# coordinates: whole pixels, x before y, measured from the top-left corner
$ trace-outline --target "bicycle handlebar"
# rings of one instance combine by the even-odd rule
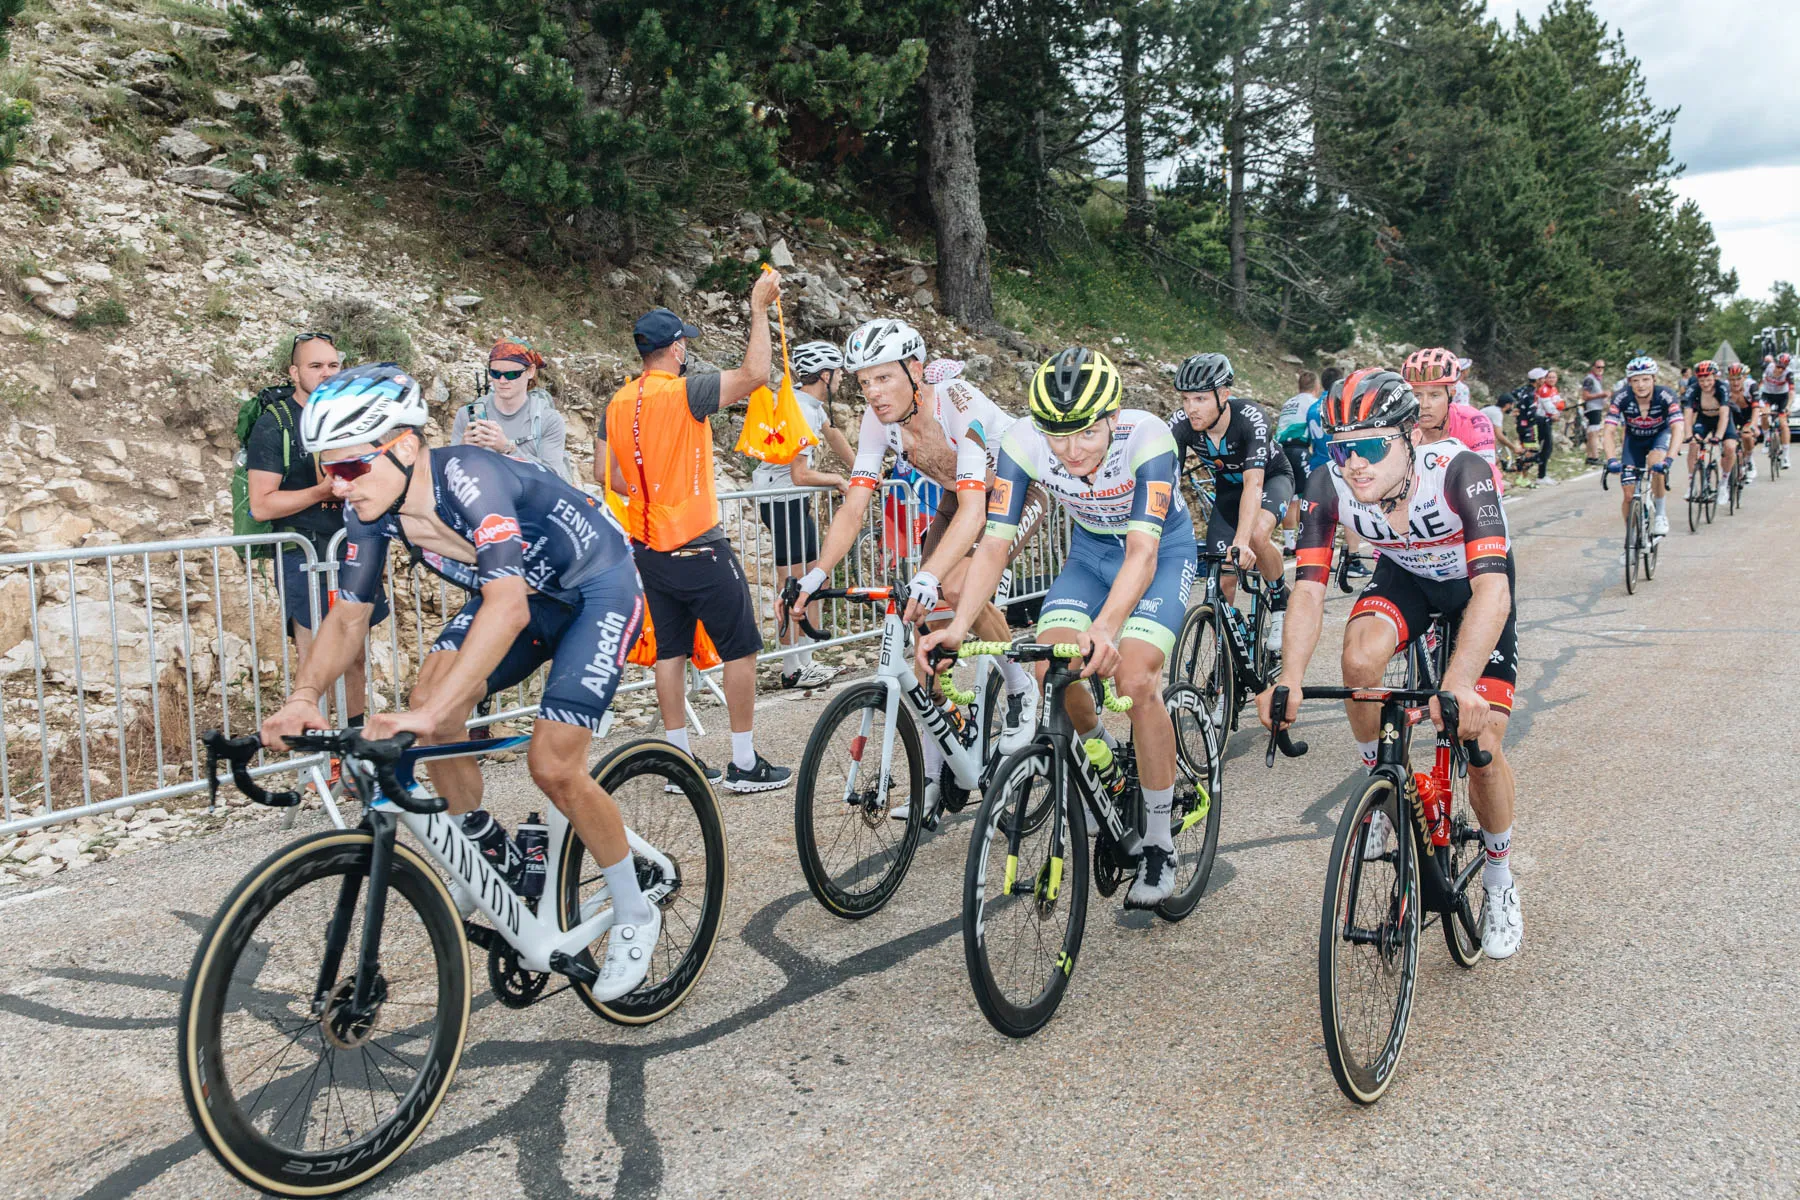
[[[371,767],[381,795],[403,809],[422,815],[446,811],[447,801],[437,796],[416,796],[401,784],[396,772],[403,753],[417,740],[412,732],[402,732],[388,739],[368,739],[355,729],[329,731],[309,731],[287,737],[290,748],[302,751],[335,754],[350,763],[363,763]],[[257,784],[250,776],[247,764],[264,746],[256,733],[229,739],[217,730],[210,730],[202,737],[207,749],[207,775],[210,800],[215,803],[219,781],[215,770],[220,759],[228,762],[234,784],[249,800],[272,807],[296,807],[301,799],[298,789],[271,793]],[[346,776],[355,780],[354,768]]]
[[[1018,663],[1032,663],[1056,658],[1069,659],[1081,657],[1081,648],[1075,643],[1042,644],[987,641],[968,641],[953,649],[941,646],[933,647],[927,656],[929,665],[935,670],[939,665],[952,659],[986,656],[1007,658]],[[1102,678],[1101,701],[1106,710],[1118,713],[1128,712],[1134,706],[1131,698],[1118,695],[1110,678]],[[940,682],[945,695],[957,704],[971,704],[975,699],[975,693],[959,691],[947,677]]]
[[[1476,739],[1462,739],[1458,736],[1459,708],[1453,693],[1426,689],[1323,687],[1304,687],[1301,694],[1304,699],[1339,699],[1389,703],[1396,702],[1410,706],[1424,706],[1434,699],[1438,702],[1445,729],[1453,740],[1460,741],[1469,765],[1478,769],[1487,767],[1492,762],[1492,753],[1481,748]],[[1307,743],[1290,739],[1283,721],[1291,691],[1285,686],[1278,686],[1273,693],[1270,712],[1273,729],[1265,760],[1267,766],[1273,767],[1277,747],[1287,757],[1300,757],[1308,751]]]

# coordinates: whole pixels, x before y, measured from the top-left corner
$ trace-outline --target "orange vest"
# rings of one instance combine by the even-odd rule
[[[695,419],[688,405],[685,378],[654,369],[625,384],[612,399],[606,416],[607,444],[626,482],[626,529],[632,540],[661,552],[683,546],[720,523],[714,483],[713,438],[709,422]]]

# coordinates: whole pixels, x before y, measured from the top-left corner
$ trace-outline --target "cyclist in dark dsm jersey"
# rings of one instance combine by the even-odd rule
[[[397,539],[438,575],[474,594],[434,641],[411,694],[409,711],[371,715],[367,735],[379,738],[410,730],[425,744],[458,741],[474,704],[489,694],[513,686],[548,661],[550,667],[527,755],[532,779],[566,816],[603,871],[617,916],[593,993],[600,1000],[616,999],[643,983],[661,929],[660,912],[642,896],[617,803],[587,774],[587,755],[643,621],[644,603],[628,542],[604,508],[542,466],[470,445],[427,450],[420,430],[430,417],[416,381],[390,363],[344,372],[315,392],[303,415],[302,436],[345,506],[348,546],[337,600],[322,623],[311,658],[286,704],[263,724],[262,735],[272,745],[301,730],[327,728],[316,707],[324,684],[338,674],[364,640],[373,603],[381,596],[388,543]],[[473,758],[438,758],[427,764],[432,784],[454,814],[473,814],[482,804],[482,776]]]

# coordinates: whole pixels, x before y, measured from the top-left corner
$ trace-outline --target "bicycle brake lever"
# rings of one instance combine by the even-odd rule
[[[1266,767],[1273,768],[1277,749],[1287,758],[1296,758],[1305,755],[1309,749],[1307,741],[1294,741],[1286,730],[1279,722],[1286,713],[1290,690],[1284,686],[1277,686],[1272,696],[1270,709],[1272,728],[1265,758]]]
[[[1482,749],[1477,739],[1466,739],[1462,744],[1469,766],[1479,769],[1487,767],[1492,762],[1492,754]]]
[[[209,805],[216,806],[219,781],[216,772],[217,763],[223,758],[229,765],[233,783],[244,796],[256,803],[271,807],[286,808],[299,806],[301,798],[297,789],[272,793],[258,785],[249,774],[248,764],[263,747],[259,736],[253,733],[230,739],[217,730],[211,730],[202,737],[207,749],[207,773]]]
[[[1460,708],[1453,695],[1447,692],[1439,692],[1438,699],[1445,731],[1452,739],[1460,742],[1471,767],[1484,768],[1492,761],[1492,754],[1482,749],[1475,738],[1464,739],[1460,737]]]

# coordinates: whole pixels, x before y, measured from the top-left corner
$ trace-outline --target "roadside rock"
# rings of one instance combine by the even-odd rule
[[[198,188],[207,188],[226,191],[245,177],[242,173],[219,167],[201,165],[169,168],[163,172],[163,178],[175,184]]]
[[[769,250],[769,263],[779,270],[789,270],[795,267],[795,260],[785,238],[776,240]]]
[[[212,156],[214,150],[211,144],[186,129],[177,129],[157,140],[156,146],[171,158],[183,164],[193,164]]]

